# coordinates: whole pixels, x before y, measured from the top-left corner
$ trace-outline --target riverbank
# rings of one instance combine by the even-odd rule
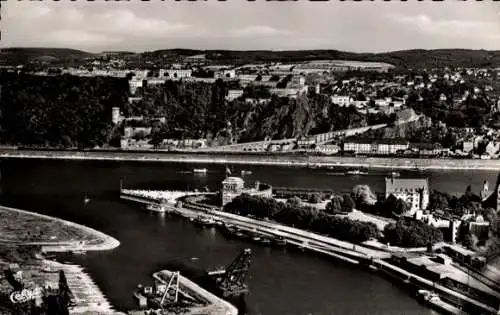
[[[0,149],[0,158],[27,159],[83,160],[110,161],[157,162],[212,164],[225,164],[266,165],[293,167],[325,168],[340,167],[392,169],[411,170],[415,169],[426,170],[440,169],[457,170],[500,170],[500,160],[459,159],[417,158],[373,157],[349,157],[276,153],[252,153],[236,152],[232,153],[195,151],[191,152],[168,152],[148,151],[140,152],[114,151],[90,151],[18,150]]]
[[[454,314],[464,314],[461,310],[453,306],[465,304],[468,309],[474,310],[473,313],[479,312],[487,312],[484,314],[496,314],[496,310],[490,305],[491,301],[485,303],[485,299],[446,285],[435,283],[420,272],[414,273],[413,269],[405,269],[397,263],[393,264],[394,257],[400,257],[399,250],[391,248],[380,249],[373,246],[363,246],[366,244],[354,244],[318,234],[283,225],[275,222],[258,220],[202,207],[195,206],[186,201],[179,206],[167,211],[180,215],[196,222],[196,218],[201,216],[216,222],[222,222],[224,226],[231,226],[241,232],[251,235],[274,239],[278,237],[286,241],[286,243],[305,251],[320,253],[352,264],[367,267],[373,271],[379,270],[384,274],[388,274],[400,284],[410,284],[418,289],[432,289],[445,300],[438,299],[439,303],[434,300],[425,302],[439,309]],[[490,288],[486,287],[474,278],[454,268],[448,264],[435,262],[433,256],[424,252],[405,255],[412,263],[434,270],[439,276],[452,279],[477,290],[491,294],[498,298],[497,293]],[[170,199],[170,192],[152,191],[139,191],[127,190],[127,193],[139,196],[136,201],[141,203],[153,200]]]
[[[0,243],[7,243],[10,245],[37,245],[42,246],[42,251],[47,252],[90,251],[100,251],[111,250],[119,246],[120,242],[116,239],[92,228],[72,222],[57,218],[19,209],[2,206],[0,206],[0,217],[2,217],[2,222],[0,225]],[[25,234],[19,231],[27,231]]]
[[[43,253],[78,251],[95,251],[110,250],[119,246],[120,242],[114,238],[91,228],[61,219],[14,208],[0,206],[0,216],[2,220],[0,227],[0,246],[23,248],[41,248]],[[29,275],[31,281],[39,285],[50,283],[57,285],[58,281],[58,271],[64,270],[69,288],[74,295],[75,306],[69,311],[73,314],[105,314],[114,315],[123,314],[114,310],[100,289],[81,266],[61,263],[46,259],[42,256],[32,253],[36,257],[28,262],[22,259],[14,261],[9,256],[0,258],[0,265],[7,265],[14,262],[18,263],[24,274]]]

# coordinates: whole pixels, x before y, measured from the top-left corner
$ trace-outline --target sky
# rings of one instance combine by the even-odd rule
[[[177,48],[206,49],[265,50],[333,49],[356,52],[379,52],[410,49],[458,48],[500,50],[500,2],[487,1],[479,2],[449,0],[441,2],[394,1],[386,2],[381,0],[356,2],[349,1],[311,2],[304,0],[290,2],[230,0],[224,1],[209,0],[192,2],[168,0],[153,0],[146,2],[134,0],[117,2],[98,0],[91,2],[81,0],[73,2],[65,1],[7,1],[1,3],[1,17],[0,24],[1,36],[0,47],[52,47],[80,49],[91,52],[112,51],[131,51],[138,52]]]

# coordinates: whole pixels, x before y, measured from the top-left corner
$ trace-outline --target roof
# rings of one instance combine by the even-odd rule
[[[239,183],[244,184],[244,180],[242,178],[238,177],[228,177],[223,181],[223,185],[225,183]]]
[[[404,145],[408,145],[409,141],[405,139],[398,138],[390,139],[363,139],[355,136],[352,138],[347,138],[344,143],[350,143],[371,144],[387,144],[398,145],[396,144]]]
[[[394,192],[398,189],[405,189],[414,190],[423,188],[427,191],[429,191],[429,186],[427,178],[415,178],[411,179],[407,178],[396,178],[388,177],[385,179],[386,185],[386,193],[390,192]]]

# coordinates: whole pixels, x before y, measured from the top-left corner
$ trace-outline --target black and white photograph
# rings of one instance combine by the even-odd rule
[[[500,1],[388,1],[152,0],[62,0],[0,1],[0,315],[500,315]]]

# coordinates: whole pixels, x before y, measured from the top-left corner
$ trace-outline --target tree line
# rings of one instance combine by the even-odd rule
[[[371,238],[378,237],[379,233],[378,228],[372,223],[362,222],[345,218],[340,218],[326,213],[313,207],[299,205],[292,202],[283,203],[271,198],[264,198],[242,194],[234,199],[224,207],[224,211],[244,216],[251,215],[261,219],[268,218],[285,225],[292,226],[301,229],[331,236],[332,237],[356,243],[361,243]]]

